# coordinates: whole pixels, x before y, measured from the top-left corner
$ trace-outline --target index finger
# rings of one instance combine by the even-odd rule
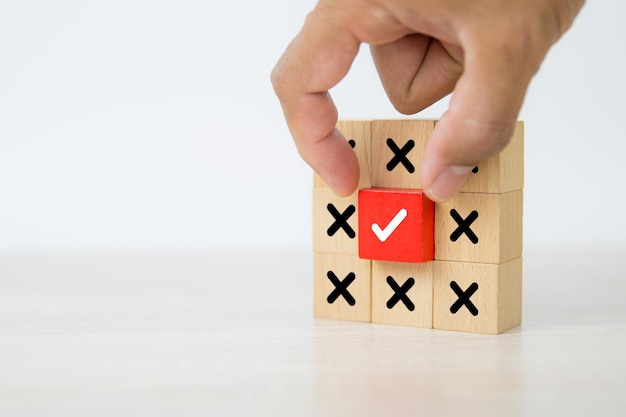
[[[353,192],[357,185],[359,173],[358,163],[353,151],[342,136],[335,128],[337,120],[337,110],[327,91],[339,82],[347,73],[359,49],[360,42],[336,17],[325,15],[316,9],[308,17],[301,31],[288,47],[272,72],[272,83],[279,99],[289,128],[301,156],[324,180],[335,193],[346,196]]]

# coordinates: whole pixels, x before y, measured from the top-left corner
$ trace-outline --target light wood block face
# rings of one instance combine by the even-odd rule
[[[317,187],[313,189],[313,251],[319,253],[358,254],[358,193],[345,198],[337,197],[329,188]]]
[[[371,261],[360,259],[354,255],[323,254],[315,253],[314,258],[314,317],[342,320],[365,322],[371,322]]]
[[[376,323],[427,328],[432,328],[433,288],[433,273],[434,263],[417,264],[379,261],[372,261],[372,322]]]
[[[438,329],[492,334],[498,334],[521,324],[522,308],[522,259],[518,258],[500,265],[471,263],[435,261],[434,270],[433,328]]]
[[[381,120],[372,122],[372,187],[390,188],[421,189],[420,168],[427,142],[433,131],[435,122],[427,120]]]
[[[371,121],[339,121],[336,127],[342,133],[353,149],[358,159],[360,170],[358,189],[367,188],[371,187],[371,162],[370,158],[371,152]],[[314,187],[327,187],[326,183],[322,180],[320,176],[314,173]]]
[[[505,150],[499,154],[488,159],[479,164],[470,175],[461,192],[498,193],[504,193],[523,189],[524,183],[524,126],[523,122],[518,122],[511,141]]]
[[[440,260],[489,263],[500,263],[520,257],[522,253],[523,190],[501,194],[461,193],[448,202],[435,205],[435,259]]]

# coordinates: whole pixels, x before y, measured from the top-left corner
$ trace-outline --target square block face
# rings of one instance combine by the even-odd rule
[[[434,262],[419,264],[373,261],[372,266],[372,322],[377,323],[426,328],[432,328],[433,286],[433,272]]]
[[[501,153],[490,158],[484,161],[474,168],[461,192],[502,193],[523,189],[524,183],[524,126],[523,122],[518,122],[514,133],[510,143]]]
[[[336,127],[343,135],[353,149],[358,159],[360,169],[360,173],[358,189],[371,187],[371,162],[370,158],[371,152],[371,121],[339,121]],[[319,175],[314,174],[314,187],[326,187],[326,184]]]
[[[521,324],[522,310],[522,259],[519,258],[502,264],[488,264],[435,261],[434,269],[433,328],[439,329],[492,334],[498,334]]]
[[[429,261],[434,259],[434,203],[425,196],[422,191],[389,189],[368,189],[359,191],[358,199],[359,211],[358,225],[359,229],[359,240],[358,244],[359,256],[364,259],[420,263]]]
[[[431,120],[381,120],[372,122],[372,187],[415,189],[421,189],[420,168],[427,142],[433,131],[435,122]]]
[[[314,252],[325,253],[358,254],[358,209],[357,205],[358,197],[356,193],[349,197],[344,198],[338,197],[328,188],[316,187],[313,191],[313,246]]]
[[[522,234],[523,200],[523,191],[519,190],[503,194],[460,193],[450,201],[436,205],[435,212],[435,259],[442,260],[490,263],[501,263],[521,256],[523,239]]]
[[[371,322],[371,261],[359,259],[356,255],[314,254],[314,317],[342,320],[366,322]]]

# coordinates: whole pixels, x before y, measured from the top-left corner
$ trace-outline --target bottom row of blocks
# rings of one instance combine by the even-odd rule
[[[326,254],[316,253],[314,269],[314,305],[315,317],[354,321],[368,322],[492,334],[497,334],[519,325],[522,314],[522,259],[518,258],[502,264],[492,264],[437,261],[420,264],[373,261],[361,259],[353,255]]]

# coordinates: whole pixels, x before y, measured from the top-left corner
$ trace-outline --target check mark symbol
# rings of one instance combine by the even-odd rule
[[[389,237],[397,228],[406,217],[408,213],[406,209],[402,208],[398,212],[387,226],[383,230],[377,223],[373,223],[371,227],[372,230],[379,240],[384,243]]]

